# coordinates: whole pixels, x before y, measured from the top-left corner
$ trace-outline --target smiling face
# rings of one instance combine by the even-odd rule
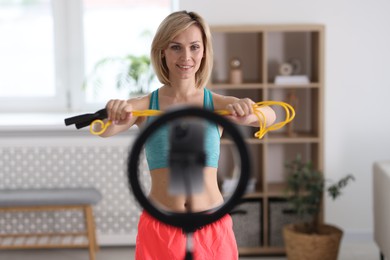
[[[201,31],[197,25],[192,25],[187,29],[174,38],[168,45],[168,46],[163,52],[165,59],[166,64],[169,70],[169,77],[170,81],[182,80],[187,79],[193,79],[195,82],[195,75],[199,68],[201,64],[204,53],[204,46]]]

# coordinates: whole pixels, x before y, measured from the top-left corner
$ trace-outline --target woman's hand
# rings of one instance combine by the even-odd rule
[[[145,117],[134,116],[133,111],[144,110],[148,108],[149,104],[149,96],[147,95],[142,97],[126,100],[113,99],[107,102],[106,106],[107,114],[107,119],[104,121],[112,121],[111,125],[99,136],[103,137],[107,137],[115,135],[119,133],[127,130],[135,124],[139,126],[145,121]]]
[[[255,115],[255,113],[259,114],[261,112],[260,120],[265,119],[265,125],[268,126],[272,125],[276,119],[276,115],[274,110],[270,106],[265,106],[260,108],[256,108],[255,112],[253,106],[255,102],[248,98],[243,99],[239,99],[227,105],[226,108],[231,115],[227,117],[231,120],[237,124],[250,126],[257,127],[259,126],[259,117]]]
[[[247,116],[253,114],[253,106],[255,103],[255,102],[248,98],[242,98],[244,99],[239,99],[235,102],[227,105],[226,108],[226,110],[228,110],[232,116],[237,116],[242,117]]]
[[[228,118],[237,124],[242,125],[254,126],[258,125],[257,121],[257,117],[254,114],[253,108],[253,104],[255,104],[252,100],[248,98],[243,98],[245,99],[237,99],[233,102],[229,104],[226,106],[226,110],[229,111],[230,115]]]
[[[114,99],[116,100],[111,100],[107,103],[106,108],[108,116],[108,120],[111,120],[113,124],[118,125],[122,125],[127,124],[131,121],[132,117],[132,105],[130,104],[125,100],[120,100]]]

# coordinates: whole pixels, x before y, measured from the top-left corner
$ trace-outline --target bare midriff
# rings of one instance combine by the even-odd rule
[[[185,211],[198,212],[205,211],[220,206],[223,202],[223,198],[217,183],[217,168],[205,167],[203,174],[204,184],[202,192],[194,194],[189,198],[185,195],[173,195],[169,193],[169,169],[165,168],[152,170],[150,174],[152,182],[149,198],[156,206],[162,209],[174,212],[187,212]]]

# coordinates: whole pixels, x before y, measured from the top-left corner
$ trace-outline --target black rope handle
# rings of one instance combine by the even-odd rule
[[[75,124],[75,127],[78,129],[88,126],[95,120],[99,119],[102,120],[108,117],[106,109],[102,109],[98,111],[94,113],[92,113],[84,114],[68,118],[67,117],[64,121],[66,126],[72,125]]]

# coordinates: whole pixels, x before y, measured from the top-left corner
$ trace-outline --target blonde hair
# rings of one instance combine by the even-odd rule
[[[194,12],[180,11],[169,14],[161,23],[154,37],[151,47],[151,61],[155,72],[160,82],[167,85],[170,85],[169,76],[169,71],[162,53],[168,46],[171,41],[178,35],[193,25],[195,25],[199,27],[201,31],[204,48],[204,56],[201,62],[201,64],[195,76],[196,88],[203,87],[207,82],[209,80],[213,64],[213,53],[211,35],[209,27],[203,18]]]

